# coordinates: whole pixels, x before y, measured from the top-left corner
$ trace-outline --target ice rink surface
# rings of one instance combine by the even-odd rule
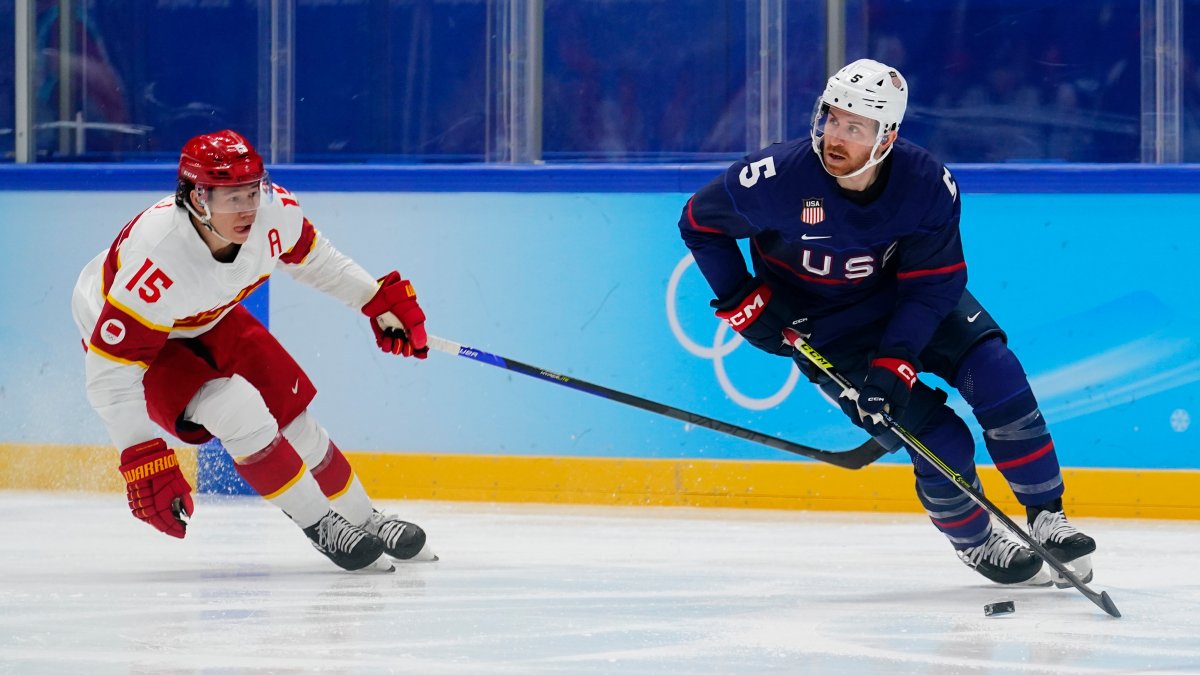
[[[200,498],[186,541],[170,539],[131,518],[121,495],[0,492],[0,673],[382,673],[760,673],[1200,673],[1200,523],[1077,519],[1099,543],[1093,589],[1108,591],[1125,617],[1112,619],[1073,589],[1008,589],[990,584],[961,564],[940,536],[922,516],[703,509],[500,505],[439,502],[382,503],[426,528],[441,562],[403,565],[393,574],[345,574],[326,560],[281,513],[257,498]],[[1015,599],[1016,614],[985,618],[983,604]]]

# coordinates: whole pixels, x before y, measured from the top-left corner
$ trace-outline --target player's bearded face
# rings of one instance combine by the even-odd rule
[[[876,139],[878,122],[868,118],[835,108],[830,107],[823,122],[822,156],[829,172],[839,176],[848,174],[861,168],[868,160]]]

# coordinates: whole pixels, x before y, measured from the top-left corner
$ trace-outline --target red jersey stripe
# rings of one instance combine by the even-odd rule
[[[216,320],[227,310],[240,302],[252,292],[268,280],[269,275],[264,275],[252,284],[241,290],[230,302],[220,306],[174,322],[173,329],[190,329],[202,327],[211,323]]]
[[[280,256],[280,261],[284,263],[293,265],[301,264],[314,249],[316,240],[316,230],[309,220],[305,218],[302,224],[302,228],[300,236],[295,244],[291,249]]]
[[[908,279],[920,277],[944,274],[949,274],[966,268],[965,261],[953,265],[937,268],[921,270],[916,270],[898,273],[896,279]]]
[[[787,270],[797,277],[807,282],[828,285],[838,285],[859,283],[861,279],[854,279],[854,280],[829,278],[803,273],[780,260],[764,254],[756,239],[751,239],[751,242],[758,251],[762,259],[778,267],[781,267]]]
[[[130,235],[135,224],[145,212],[144,211],[136,216],[124,226],[111,246],[105,259],[102,269],[101,281],[102,295],[107,296],[120,265],[120,246]]]
[[[688,221],[691,227],[696,230],[716,234],[725,234],[720,230],[698,224],[693,215],[692,206],[693,198],[688,201],[686,208]]]

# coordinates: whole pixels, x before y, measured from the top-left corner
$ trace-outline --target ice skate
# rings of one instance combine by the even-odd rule
[[[428,547],[424,530],[418,526],[374,509],[372,513],[362,528],[383,541],[386,554],[395,560],[409,562],[437,561],[438,557]]]
[[[978,546],[956,551],[962,561],[988,579],[999,584],[1012,585],[1047,586],[1051,585],[1051,575],[1043,569],[1043,560],[1039,555],[1019,542],[1009,538],[1006,532],[993,527],[987,540]]]
[[[363,528],[355,526],[331,509],[315,524],[303,530],[317,550],[329,558],[333,563],[346,570],[377,569],[381,571],[390,571],[394,567],[382,557],[385,549],[384,543],[380,538]]]
[[[1060,499],[1050,504],[1039,507],[1027,508],[1030,535],[1060,562],[1074,571],[1083,583],[1089,583],[1093,577],[1091,554],[1097,549],[1094,539],[1080,532],[1068,522],[1062,509]],[[1058,588],[1065,588],[1072,584],[1058,571],[1053,571],[1052,581]]]

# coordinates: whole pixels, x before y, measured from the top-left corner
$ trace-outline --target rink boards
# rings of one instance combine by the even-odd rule
[[[833,450],[861,443],[859,432],[796,376],[788,363],[736,345],[710,314],[710,292],[686,257],[675,223],[689,193],[718,172],[718,167],[434,168],[277,169],[275,179],[298,194],[307,216],[340,248],[377,275],[395,267],[413,280],[436,335],[561,373],[798,442]],[[971,289],[1005,328],[1038,393],[1068,479],[1067,500],[1080,515],[1200,518],[1194,419],[1200,374],[1193,263],[1200,251],[1191,223],[1200,206],[1200,172],[1184,167],[958,167],[955,172],[964,193],[963,226]],[[378,354],[362,316],[278,274],[256,299],[276,334],[321,390],[312,409],[340,446],[352,454],[363,482],[379,497],[580,503],[677,504],[845,510],[918,511],[905,458],[893,456],[860,473],[828,467],[578,392],[441,353],[419,363]],[[1,270],[0,345],[10,356],[0,364],[0,487],[120,489],[113,450],[83,394],[81,349],[67,306],[77,269],[109,242],[123,223],[171,188],[171,171],[162,167],[1,167],[0,219],[17,255]],[[986,471],[998,501],[1009,492]],[[85,182],[101,191],[71,191]],[[951,402],[971,420],[960,399]]]
[[[890,462],[852,471],[807,462],[561,457],[520,457],[497,455],[423,454],[382,452],[347,452],[370,495],[385,499],[661,506],[681,506],[877,512],[921,512],[912,489],[911,467]],[[1104,517],[1179,519],[1200,519],[1196,495],[1200,488],[1200,474],[1194,471],[1065,468],[1066,501],[1072,515]],[[120,492],[125,487],[114,467],[115,452],[107,446],[48,446],[33,444],[0,444],[0,489],[32,489]],[[994,466],[982,466],[980,473],[988,497],[1009,513],[1021,512]],[[184,446],[179,449],[181,467],[192,485],[198,485],[196,451]]]

